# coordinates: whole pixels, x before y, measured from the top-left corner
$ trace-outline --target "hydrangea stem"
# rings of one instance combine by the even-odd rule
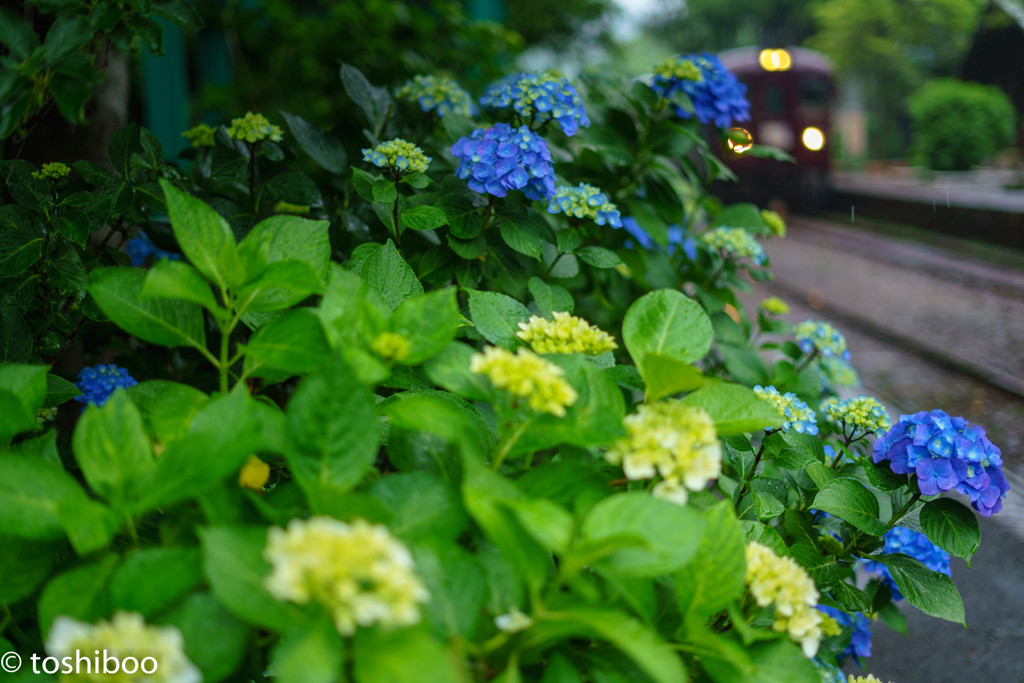
[[[737,498],[737,503],[742,500],[744,493],[750,488],[750,484],[763,455],[768,437],[775,433],[779,429],[773,429],[766,432],[757,451],[752,465],[749,474],[745,476]]]
[[[495,457],[492,467],[495,470],[499,470],[503,462],[510,453],[512,448],[515,444],[522,436],[533,421],[534,417],[530,417],[519,424],[517,428],[500,441],[500,447]]]

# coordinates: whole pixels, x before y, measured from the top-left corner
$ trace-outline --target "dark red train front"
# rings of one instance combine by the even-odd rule
[[[826,204],[828,198],[831,136],[830,115],[834,91],[832,66],[823,54],[798,47],[776,48],[744,47],[726,51],[719,55],[722,64],[748,87],[747,97],[751,105],[751,121],[740,124],[748,133],[752,143],[779,148],[795,159],[796,163],[744,154],[743,132],[734,130],[732,146],[737,152],[729,155],[729,165],[739,177],[739,187],[733,189],[744,198],[764,204],[773,199],[782,199],[792,206],[816,207]]]

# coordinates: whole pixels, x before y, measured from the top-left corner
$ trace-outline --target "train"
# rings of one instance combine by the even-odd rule
[[[739,180],[732,188],[723,188],[730,197],[765,204],[782,201],[789,207],[820,208],[828,204],[830,183],[830,149],[834,139],[832,112],[836,92],[833,66],[824,54],[806,48],[753,46],[732,49],[718,54],[723,65],[748,87],[751,121],[734,124],[741,130],[731,130],[726,155],[728,164]],[[747,153],[751,145],[764,145],[781,149],[795,161],[791,161]]]

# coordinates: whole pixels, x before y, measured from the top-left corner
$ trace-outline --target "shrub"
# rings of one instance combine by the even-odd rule
[[[934,170],[968,170],[996,152],[1013,143],[1017,119],[1016,113],[1008,97],[997,87],[949,79],[937,79],[928,82],[910,97],[909,106],[912,118],[913,150],[915,162]]]

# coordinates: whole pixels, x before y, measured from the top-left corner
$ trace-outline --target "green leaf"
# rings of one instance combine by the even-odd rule
[[[962,599],[950,577],[940,572],[930,570],[921,561],[902,554],[890,554],[886,555],[872,556],[872,560],[884,563],[900,591],[909,603],[929,615],[966,626],[965,615]]]
[[[451,543],[425,545],[419,542],[414,548],[414,560],[417,574],[423,581],[430,595],[430,599],[422,608],[425,616],[436,632],[446,639],[460,636],[472,641],[484,619],[482,608],[487,589],[483,566],[476,556]]]
[[[624,264],[617,254],[609,249],[598,246],[589,246],[576,250],[574,253],[579,259],[596,268],[604,269],[617,267]]]
[[[386,244],[368,257],[362,265],[360,274],[381,297],[390,310],[394,310],[405,300],[424,293],[422,285],[416,277],[414,271],[400,254],[392,241],[388,240]]]
[[[702,663],[707,671],[715,681],[743,681],[743,683],[819,683],[823,679],[812,663],[801,651],[797,645],[788,640],[773,640],[745,644],[743,649],[750,662],[750,670],[737,670],[734,663],[715,657],[702,657]]]
[[[223,314],[223,308],[218,305],[209,284],[197,270],[182,262],[168,259],[159,259],[147,273],[140,295],[140,299],[160,298],[177,299],[199,304],[215,314]]]
[[[243,383],[229,394],[213,398],[199,406],[184,435],[179,439],[166,443],[166,450],[159,458],[147,482],[133,501],[132,509],[143,512],[200,494],[221,483],[229,476],[236,476],[249,454],[261,449],[266,445],[262,426],[281,414],[276,409],[257,402],[249,394]]]
[[[288,450],[286,454],[292,474],[307,493],[329,489],[340,494],[352,489],[366,474],[378,454],[379,430],[373,397],[369,390],[360,383],[351,369],[342,359],[337,358],[327,367],[303,381],[287,408]]]
[[[301,217],[280,215],[270,217],[256,224],[239,246],[239,250],[246,267],[247,280],[251,280],[263,273],[266,268],[273,263],[290,260],[302,261],[307,264],[319,280],[326,279],[331,250],[328,234],[329,221],[305,219]]]
[[[488,379],[484,375],[470,372],[470,359],[477,350],[459,341],[452,341],[440,352],[428,360],[424,366],[424,370],[432,382],[466,399],[487,401],[493,398],[494,390]]]
[[[500,234],[507,245],[514,250],[537,260],[541,260],[543,240],[540,233],[530,221],[521,221],[503,220],[500,224]]]
[[[395,182],[389,179],[382,178],[374,181],[371,187],[373,200],[374,203],[387,204],[393,204],[398,196]]]
[[[22,16],[6,7],[1,7],[0,12],[0,44],[9,48],[12,54],[20,60],[28,58],[30,53],[38,44],[38,39],[31,26]]]
[[[48,31],[44,43],[46,50],[46,59],[51,65],[76,51],[94,36],[94,32],[87,19],[84,15],[69,15],[65,14],[58,17]]]
[[[37,430],[39,426],[35,419],[38,410],[42,408],[45,400],[47,383],[47,367],[40,365],[12,364],[0,364],[0,444],[5,443],[18,433]]]
[[[648,353],[643,357],[641,375],[648,379],[646,383],[646,399],[652,402],[664,397],[684,391],[691,391],[704,385],[706,380],[698,369],[692,365],[658,353]]]
[[[146,280],[146,271],[133,268],[115,267],[95,270],[90,273],[90,284],[88,290],[105,315],[126,331],[146,341],[168,347],[187,346],[206,349],[205,329],[201,307],[194,303],[171,299],[143,299],[140,295]]]
[[[355,679],[359,683],[449,683],[468,679],[468,673],[456,669],[456,658],[424,628],[408,628],[392,630],[359,628],[353,638]]]
[[[61,405],[77,396],[82,395],[82,392],[73,384],[67,380],[57,375],[51,374],[47,374],[46,379],[46,394],[44,402],[44,407],[53,407]]]
[[[343,146],[334,137],[329,136],[313,124],[298,116],[282,111],[281,113],[294,137],[302,150],[324,169],[334,174],[340,174],[344,172],[347,166],[347,156]]]
[[[274,676],[284,682],[333,683],[339,680],[338,674],[342,669],[345,644],[331,620],[324,618],[286,633],[274,649],[272,657]]]
[[[388,526],[392,533],[408,542],[421,542],[431,538],[452,542],[462,533],[467,522],[467,517],[456,491],[440,477],[426,472],[419,471],[395,474],[379,479],[368,489],[369,493],[393,510],[394,516]]]
[[[6,533],[26,538],[49,539],[59,539],[65,537],[57,507],[64,500],[86,499],[85,494],[77,482],[61,466],[42,460],[35,456],[8,454],[0,458],[0,533]]]
[[[922,529],[931,541],[951,554],[966,560],[969,566],[973,555],[979,548],[981,539],[980,530],[976,516],[970,509],[958,501],[950,498],[939,498],[925,503],[920,512],[920,521]]]
[[[581,636],[587,638],[598,638],[609,642],[629,657],[655,683],[677,683],[688,680],[682,659],[670,645],[662,640],[657,633],[624,612],[599,608],[579,608],[564,611],[546,612],[542,618],[538,618],[538,629],[543,635],[545,625],[549,631],[560,636]]]
[[[545,499],[524,499],[505,500],[504,505],[515,515],[521,527],[543,547],[547,550],[561,555],[567,552],[572,542],[574,534],[574,521],[572,515],[561,506]]]
[[[437,228],[447,224],[447,218],[443,210],[435,206],[423,205],[419,205],[410,208],[401,213],[401,220],[405,227],[415,230],[428,230]]]
[[[553,312],[557,311],[572,312],[574,308],[574,302],[571,294],[561,286],[547,283],[537,277],[531,277],[527,284],[529,290],[542,317],[551,319]]]
[[[719,435],[741,434],[780,425],[783,420],[778,412],[767,402],[760,398],[749,388],[737,384],[719,383],[705,386],[683,398],[682,403],[704,408],[711,416]]]
[[[41,258],[44,241],[43,236],[11,226],[4,226],[0,233],[0,272],[6,277],[13,277],[19,275],[30,268]]]
[[[180,27],[193,30],[203,28],[204,21],[194,8],[185,0],[164,0],[153,3],[153,13]]]
[[[35,590],[48,576],[57,562],[59,553],[65,549],[64,543],[44,542],[20,538],[9,535],[0,535],[0,540],[5,550],[0,555],[0,575],[4,576],[4,581],[0,582],[0,605],[10,605],[32,594]]]
[[[189,593],[202,581],[199,548],[173,547],[159,547],[139,550],[127,557],[114,573],[110,586],[113,609],[140,613],[146,618]]]
[[[170,612],[162,617],[158,623],[176,626],[182,632],[185,654],[202,672],[204,681],[214,682],[224,680],[242,664],[250,639],[252,629],[222,607],[209,592],[191,594]]]
[[[7,363],[15,363],[27,361],[31,358],[33,351],[33,338],[32,333],[24,317],[14,307],[5,306],[0,309],[0,362]],[[4,438],[0,434],[0,439]]]
[[[84,556],[108,547],[115,534],[124,523],[123,513],[116,512],[102,503],[83,497],[71,497],[60,500],[57,505],[58,516],[74,549],[79,555]]]
[[[340,70],[341,81],[346,92],[355,104],[364,112],[376,135],[380,133],[394,105],[393,101],[387,90],[373,86],[369,82],[359,69],[343,63]]]
[[[723,501],[702,512],[705,523],[698,550],[693,560],[675,575],[676,589],[675,593],[681,612],[699,619],[708,617],[724,609],[743,592],[746,566],[745,554],[746,538],[730,506]]]
[[[823,486],[815,497],[812,507],[819,509],[846,521],[862,531],[877,536],[883,535],[888,529],[878,518],[879,512],[878,499],[860,482],[852,478],[842,477],[831,481]]]
[[[116,506],[122,505],[139,491],[154,467],[154,457],[149,437],[145,432],[141,415],[125,391],[116,391],[103,407],[88,406],[74,431],[73,446],[76,458],[88,483],[93,490]]]
[[[583,521],[581,535],[583,541],[594,545],[620,537],[626,544],[607,557],[592,563],[596,568],[631,577],[652,577],[680,570],[693,558],[699,547],[706,522],[693,509],[655,498],[648,492],[632,492],[613,495],[595,505]]]
[[[392,325],[393,331],[403,336],[410,341],[410,354],[402,362],[409,365],[416,365],[435,355],[443,349],[454,339],[462,319],[458,307],[455,288],[449,287],[406,300],[395,309]]]
[[[119,556],[109,553],[88,564],[63,572],[48,583],[39,599],[38,608],[39,627],[45,639],[57,616],[64,616],[88,623],[92,623],[110,615],[109,581],[119,562]]]
[[[272,263],[257,279],[244,286],[238,293],[239,305],[249,312],[264,312],[275,311],[290,307],[323,290],[323,281],[306,262],[298,260],[284,260]]]
[[[330,359],[330,349],[320,321],[312,309],[301,308],[286,313],[263,326],[256,332],[245,347],[247,373],[261,366],[294,374],[312,371],[324,365]]]
[[[644,295],[630,306],[623,321],[623,339],[626,347],[638,368],[643,372],[643,359],[649,353],[657,353],[684,363],[689,363],[703,357],[709,350],[713,334],[710,320],[700,305],[680,292],[672,290],[658,290]],[[650,380],[645,376],[645,382]]]
[[[175,187],[168,181],[161,179],[160,184],[164,192],[168,212],[176,240],[187,258],[196,268],[219,287],[223,289],[234,289],[245,281],[245,271],[231,227],[211,206]]]
[[[528,309],[520,302],[504,294],[471,289],[467,291],[470,317],[477,331],[490,343],[507,348],[513,348],[521,344],[516,336],[519,322],[526,322],[530,316]]]
[[[262,627],[278,631],[285,631],[304,621],[302,610],[292,603],[278,601],[267,592],[264,586],[264,580],[272,571],[263,554],[267,539],[267,529],[263,527],[245,527],[211,526],[199,530],[203,554],[203,571],[215,595],[220,603],[239,618]]]

